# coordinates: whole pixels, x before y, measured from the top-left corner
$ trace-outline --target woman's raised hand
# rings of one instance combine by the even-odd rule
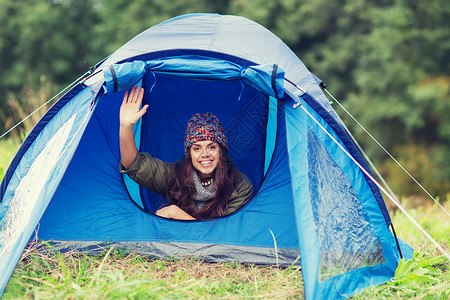
[[[139,86],[131,88],[130,92],[127,91],[124,96],[122,104],[120,110],[120,126],[132,126],[147,112],[148,105],[145,105],[141,108],[140,108],[142,101],[144,93],[144,89]]]

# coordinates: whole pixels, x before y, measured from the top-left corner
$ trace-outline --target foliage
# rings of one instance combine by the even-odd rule
[[[0,74],[0,91],[18,91],[26,82],[32,86],[38,85],[42,75],[46,76],[51,82],[60,85],[66,84],[89,68],[92,62],[86,62],[91,50],[92,37],[91,33],[94,23],[98,20],[95,15],[95,10],[91,9],[93,1],[85,0],[44,1],[46,0],[31,1],[27,0],[15,1],[1,0],[0,5],[0,15],[3,20],[7,20],[0,34],[0,58],[2,62],[2,70]]]
[[[450,77],[448,73],[450,56],[450,31],[448,25],[450,2],[443,0],[416,1],[402,0],[338,0],[334,1],[318,0],[212,0],[190,1],[137,0],[133,1],[117,0],[0,0],[0,17],[3,21],[0,31],[0,96],[0,133],[9,128],[14,109],[7,105],[8,99],[18,99],[19,105],[25,105],[28,99],[21,97],[23,86],[33,89],[39,89],[41,78],[45,78],[55,90],[59,90],[117,49],[131,38],[145,29],[171,17],[191,12],[212,12],[241,15],[261,24],[281,38],[303,61],[311,70],[328,84],[330,90],[392,154],[407,166],[411,165],[415,175],[422,180],[433,195],[446,196],[450,183],[450,135],[450,119],[446,116],[450,108]],[[344,119],[375,163],[380,166],[383,174],[389,181],[393,180],[394,191],[406,196],[418,192],[413,183],[399,180],[397,166],[391,164],[381,150],[355,125],[344,115]]]
[[[402,259],[398,267],[392,280],[384,285],[375,287],[370,287],[354,297],[354,299],[381,299],[390,298],[396,296],[407,299],[413,298],[432,299],[447,299],[450,295],[450,265],[446,256],[432,256],[427,252],[423,253],[415,253],[413,259],[406,261]]]
[[[14,155],[19,148],[20,144],[20,143],[17,139],[11,138],[7,138],[9,139],[4,139],[0,140],[0,179],[3,179],[3,177]]]
[[[371,287],[356,295],[353,299],[383,299],[395,297],[408,299],[412,298],[429,299],[448,299],[450,295],[450,261],[443,255],[428,241],[424,237],[418,229],[412,225],[410,221],[405,217],[401,211],[397,210],[391,214],[393,223],[399,237],[414,247],[415,252],[412,260],[406,261],[402,260],[399,265],[392,280],[384,285]],[[403,199],[402,204],[413,218],[448,252],[448,245],[450,245],[450,221],[447,214],[436,204],[432,205],[426,202],[423,205],[417,206],[417,202],[410,199]],[[450,210],[450,200],[445,202],[444,208],[448,211]]]
[[[400,164],[406,167],[409,173],[414,174],[415,179],[428,190],[442,196],[437,198],[445,199],[445,195],[450,191],[450,175],[446,166],[450,160],[450,150],[443,145],[436,145],[432,147],[422,144],[407,143],[409,144],[395,146],[402,155],[398,155]],[[379,169],[383,173],[388,175],[390,187],[399,195],[403,197],[413,194],[417,195],[424,194],[419,185],[414,184],[411,178],[392,160],[386,160]]]
[[[34,90],[27,86],[22,89],[17,98],[10,94],[7,95],[6,107],[9,108],[10,112],[9,116],[4,115],[0,115],[0,119],[4,119],[7,127],[12,128],[16,126],[9,134],[14,140],[24,140],[27,133],[29,133],[50,107],[52,101],[48,100],[51,98],[51,94],[53,90],[49,82],[42,75],[41,80],[41,84],[39,90]],[[53,102],[57,99],[54,97]],[[21,100],[26,98],[26,101]]]
[[[445,196],[448,191],[450,179],[450,170],[445,162],[450,158],[449,120],[446,116],[450,108],[449,45],[450,32],[444,23],[450,11],[450,4],[446,1],[435,1],[424,3],[405,1],[394,1],[389,5],[383,7],[365,4],[364,9],[369,16],[367,20],[368,30],[355,35],[351,35],[343,40],[349,39],[355,43],[351,46],[355,55],[351,60],[353,65],[346,76],[336,72],[339,77],[333,84],[345,85],[349,75],[353,80],[352,91],[342,91],[342,97],[346,98],[345,105],[385,147],[396,157],[400,158],[405,166],[413,166],[415,175],[427,182],[426,187],[435,195]],[[351,126],[372,157],[379,161],[384,160],[383,173],[389,178],[394,180],[399,179],[397,167],[389,163],[375,143],[369,143],[368,139],[359,128]],[[397,182],[395,190],[404,195],[418,193],[413,183]],[[336,45],[334,49],[338,53],[349,50]],[[418,156],[411,156],[410,153],[418,153]]]

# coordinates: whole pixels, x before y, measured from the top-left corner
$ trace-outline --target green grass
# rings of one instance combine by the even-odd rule
[[[398,236],[412,246],[415,251],[413,259],[406,262],[402,261],[397,268],[395,276],[391,281],[379,286],[373,286],[356,295],[353,299],[389,299],[393,298],[408,299],[450,299],[450,261],[436,249],[436,247],[424,237],[418,229],[398,210],[390,214]],[[437,205],[422,205],[415,208],[411,200],[404,200],[403,205],[414,219],[448,252],[450,243],[450,217]],[[444,207],[448,212],[450,209],[450,198],[444,203]]]
[[[206,263],[194,258],[174,259],[150,259],[137,254],[126,254],[117,249],[106,249],[102,255],[92,256],[77,252],[59,253],[37,251],[38,245],[29,245],[22,256],[6,288],[2,299],[104,299],[139,299],[143,298],[164,299],[214,299],[218,298],[241,299],[267,298],[272,299],[294,299],[303,298],[304,294],[301,270],[296,267],[282,269],[271,266],[261,266],[233,263]],[[450,299],[450,263],[422,235],[400,211],[391,212],[397,235],[414,247],[416,251],[413,260],[402,262],[397,269],[395,277],[384,285],[371,287],[354,296],[354,299]],[[404,199],[403,203],[415,220],[447,250],[450,243],[450,218],[436,205],[425,204],[417,205],[411,200]],[[8,165],[19,146],[16,142],[9,140],[0,140],[0,176],[2,177]],[[450,196],[444,207],[450,211]]]
[[[107,298],[112,299],[144,299],[148,298],[161,299],[198,298],[210,299],[217,298],[253,298],[257,297],[268,298],[297,298],[303,291],[301,271],[298,267],[281,270],[274,267],[263,267],[232,263],[225,263],[209,264],[193,258],[177,259],[160,259],[156,260],[133,254],[126,255],[117,250],[110,249],[99,256],[90,256],[74,252],[68,253],[52,253],[46,254],[36,251],[36,247],[31,247],[19,263],[4,293],[4,299],[50,298],[89,299]]]
[[[20,144],[16,139],[8,138],[10,139],[4,138],[0,140],[0,178],[4,178],[3,177],[10,163],[20,146]]]
[[[397,269],[394,278],[389,282],[383,285],[370,287],[354,297],[354,299],[390,299],[396,297],[403,299],[450,299],[450,283],[449,262],[447,258],[441,255],[436,255],[435,251],[429,250],[422,252],[416,252],[413,259],[405,262],[403,259]]]

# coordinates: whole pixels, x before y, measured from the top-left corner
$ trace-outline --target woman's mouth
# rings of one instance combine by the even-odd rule
[[[212,165],[213,161],[212,160],[209,160],[205,161],[201,161],[200,164],[202,167],[208,167]]]

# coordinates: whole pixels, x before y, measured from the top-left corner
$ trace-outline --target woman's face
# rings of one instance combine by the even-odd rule
[[[212,174],[216,168],[219,162],[220,158],[220,148],[218,143],[214,141],[205,140],[193,143],[190,149],[191,158],[193,166],[198,172],[200,178],[205,179],[210,178]]]

